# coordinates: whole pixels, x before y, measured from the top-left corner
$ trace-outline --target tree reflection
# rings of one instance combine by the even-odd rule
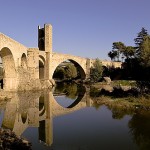
[[[149,112],[147,111],[141,111],[133,115],[132,119],[129,121],[128,125],[130,129],[130,131],[132,134],[133,138],[135,142],[139,147],[140,150],[149,150],[150,148],[150,110]]]
[[[77,86],[74,82],[74,84],[69,84],[65,89],[66,95],[67,97],[72,99],[76,99],[76,98],[78,94],[78,91]]]
[[[65,96],[71,99],[76,99],[79,94],[79,92],[82,92],[82,86],[75,83],[70,83],[65,82],[61,83],[58,83],[55,89],[54,94],[57,94],[60,95],[62,94],[67,95]]]
[[[112,118],[117,119],[121,119],[126,115],[132,115],[134,113],[134,109],[127,108],[122,106],[122,107],[119,105],[109,105],[108,107],[112,112]]]

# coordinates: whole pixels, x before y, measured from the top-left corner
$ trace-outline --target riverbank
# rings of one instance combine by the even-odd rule
[[[16,134],[10,130],[8,129],[6,129],[0,128],[0,149],[9,150],[31,150],[31,143],[24,139],[20,137],[16,136]]]
[[[94,99],[94,102],[98,105],[103,105],[103,104],[110,108],[115,107],[113,108],[125,110],[130,110],[134,112],[135,110],[140,109],[148,111],[150,111],[150,94],[146,92],[141,93],[141,92],[138,87],[135,86],[135,82],[131,81],[129,84],[121,85],[117,83],[112,83],[109,85],[102,83],[96,83],[92,85],[91,86],[90,96]]]
[[[105,105],[109,107],[113,107],[113,106],[124,109],[130,109],[135,110],[139,109],[150,110],[150,100],[145,98],[146,97],[141,97],[137,98],[133,97],[120,98],[116,98],[114,99],[110,97],[106,96],[100,96],[102,97],[97,97],[93,98],[95,103],[96,103],[100,105]]]

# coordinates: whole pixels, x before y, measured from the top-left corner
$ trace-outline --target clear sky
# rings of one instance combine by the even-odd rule
[[[45,23],[51,23],[53,27],[53,51],[62,53],[66,53],[84,57],[105,59],[109,59],[107,54],[112,48],[112,43],[119,41],[123,42],[127,45],[134,46],[134,39],[143,26],[148,30],[150,34],[150,0],[0,0],[0,32],[5,34],[18,41],[24,45],[28,47],[37,47],[37,28],[39,24],[42,28]]]

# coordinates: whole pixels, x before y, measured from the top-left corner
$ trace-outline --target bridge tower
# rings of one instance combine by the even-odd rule
[[[40,51],[45,51],[46,55],[46,57],[44,67],[44,79],[47,80],[52,79],[51,69],[52,67],[52,25],[50,24],[44,24],[44,28],[40,28],[40,26],[38,26],[38,47]]]

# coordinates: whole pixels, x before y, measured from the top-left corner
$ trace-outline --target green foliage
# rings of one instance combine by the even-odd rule
[[[78,95],[78,89],[77,84],[73,83],[75,84],[67,84],[65,91],[67,97],[72,99],[76,99]]]
[[[127,59],[134,57],[135,53],[135,48],[131,46],[126,46],[122,52],[123,56]]]
[[[129,129],[132,134],[134,141],[138,146],[140,150],[149,150],[150,146],[150,127],[149,129],[150,123],[150,112],[148,111],[139,111],[135,113],[134,113],[133,117],[131,119],[128,124]]]
[[[99,90],[98,89],[94,87],[90,87],[90,97],[98,97],[99,95]]]
[[[113,50],[116,50],[120,52],[123,50],[124,50],[125,46],[124,43],[120,42],[114,42],[112,48],[113,46]]]
[[[144,37],[148,35],[148,33],[146,29],[142,27],[141,31],[138,33],[138,35],[134,40],[137,47],[138,48],[141,44],[143,41]]]
[[[141,57],[140,56],[141,51],[140,47],[143,42],[144,38],[144,37],[148,36],[148,33],[146,29],[144,28],[142,28],[140,32],[139,32],[137,37],[134,39],[136,47],[136,52],[135,53],[137,58]]]
[[[120,42],[114,42],[112,47],[112,51],[109,52],[108,55],[111,59],[111,60],[115,60],[117,57],[118,61],[121,57],[123,62],[123,58],[124,60],[123,65],[122,63],[123,69],[124,79],[128,79],[143,80],[150,80],[149,78],[150,74],[150,36],[145,28],[142,28],[135,39],[134,39],[136,47],[130,46],[126,46],[124,43]]]
[[[125,44],[121,42],[114,42],[112,47],[113,47],[112,51],[109,52],[108,55],[111,59],[111,60],[115,60],[116,57],[117,59],[118,62],[120,58],[128,59],[133,57],[135,53],[135,48],[131,46],[125,46]]]
[[[111,50],[112,54],[116,55],[113,57],[117,58],[117,62],[118,60],[119,62],[120,56],[124,50],[126,46],[125,47],[124,43],[120,42],[114,42],[112,48],[112,52]]]
[[[60,67],[57,67],[54,73],[54,78],[64,79],[64,75],[65,73],[64,68]]]
[[[71,79],[77,77],[77,70],[75,66],[71,64],[69,64],[64,68],[65,72],[65,75],[64,73],[65,78]]]
[[[62,67],[63,66],[58,66],[55,71],[54,74],[54,78],[57,78],[62,80],[63,79],[72,79],[76,78],[78,74],[77,75],[77,70],[75,66],[71,63],[70,64],[66,64],[65,68],[64,66]]]
[[[142,66],[146,67],[150,67],[150,36],[145,36],[143,39],[143,41],[139,47],[140,51],[140,53],[139,58]]]
[[[103,69],[101,61],[97,58],[93,64],[93,68],[92,66],[90,70],[90,75],[91,81],[97,82],[101,79],[103,71]]]
[[[131,80],[115,80],[117,81],[113,81],[112,84],[114,86],[121,86],[119,85],[126,86],[136,86],[136,82]]]
[[[140,90],[141,93],[144,94],[142,93],[146,93],[150,94],[150,81],[137,81],[137,86]]]
[[[62,83],[57,83],[56,86],[54,93],[57,94],[62,93],[60,94],[65,94],[66,96],[67,97],[71,99],[77,99],[78,96],[78,98],[80,97],[82,98],[85,92],[85,88],[84,90],[83,86],[79,86],[79,85],[73,82],[60,82]]]
[[[118,54],[117,51],[112,50],[112,51],[109,52],[108,55],[111,59],[111,60],[115,60],[115,58],[116,58]]]

